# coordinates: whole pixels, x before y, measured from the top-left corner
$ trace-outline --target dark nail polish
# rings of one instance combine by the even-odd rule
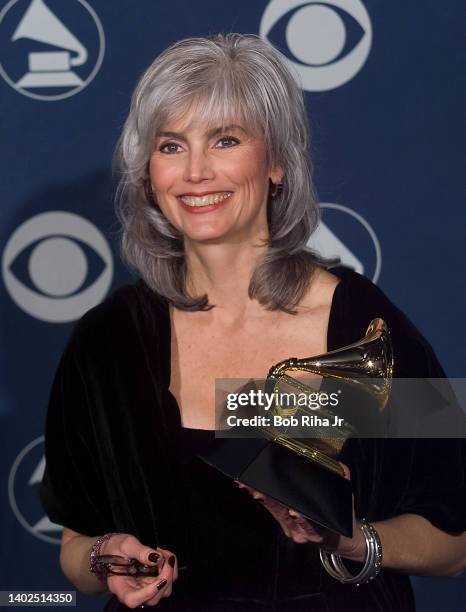
[[[167,579],[164,579],[160,581],[157,586],[157,590],[159,591],[166,586],[166,585],[168,581]]]
[[[149,561],[154,562],[154,563],[158,561],[160,557],[160,554],[156,552],[151,552],[148,557]]]
[[[174,568],[176,561],[176,559],[174,555],[173,555],[168,558],[168,563],[172,569],[173,568]]]

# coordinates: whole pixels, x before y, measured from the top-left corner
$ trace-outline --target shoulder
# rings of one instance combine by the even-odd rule
[[[96,344],[96,341],[113,344],[120,341],[127,335],[131,336],[139,332],[143,333],[143,328],[148,329],[151,333],[155,333],[159,326],[166,323],[165,319],[168,314],[168,306],[164,299],[154,293],[143,281],[139,279],[136,283],[124,285],[115,289],[100,303],[87,311],[76,323],[72,332],[72,340],[81,345]]]
[[[308,288],[296,308],[300,315],[311,313],[313,314],[322,311],[328,313],[331,306],[334,293],[340,279],[330,271],[320,266],[318,266],[313,269]]]
[[[382,318],[386,323],[389,329],[394,347],[397,375],[413,377],[443,377],[444,373],[429,342],[420,332],[408,317],[382,290],[366,277],[346,267],[339,266],[329,271],[340,279],[334,295],[331,323],[340,339],[337,345],[342,346],[356,341],[364,336],[370,321],[375,318]]]

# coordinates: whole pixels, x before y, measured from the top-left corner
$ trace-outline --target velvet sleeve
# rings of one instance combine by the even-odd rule
[[[343,450],[342,459],[351,469],[355,495],[356,515],[373,520],[383,520],[407,513],[423,516],[438,528],[450,533],[460,533],[466,530],[466,459],[465,440],[461,438],[392,438],[383,439],[351,439]],[[348,344],[361,338],[369,321],[376,317],[381,317],[386,321],[392,337],[395,367],[394,376],[398,378],[425,379],[440,379],[446,376],[430,344],[403,313],[386,297],[382,291],[367,279],[354,273],[348,273],[344,279],[339,296],[342,311],[336,322],[340,327],[338,335],[334,340],[336,346]],[[403,409],[412,409],[413,405],[407,405]]]
[[[93,431],[91,413],[93,408],[91,399],[88,395],[85,382],[80,365],[81,359],[76,340],[72,337],[65,349],[58,366],[50,392],[45,432],[45,445],[46,467],[39,494],[43,506],[51,521],[71,529],[85,535],[94,536],[114,530],[105,493],[105,484],[99,464],[98,444]]]
[[[393,508],[396,514],[417,514],[425,518],[438,528],[450,533],[460,533],[466,530],[466,482],[465,471],[466,450],[464,438],[444,437],[440,429],[431,428],[430,437],[398,438],[385,440],[381,459],[382,481],[388,483],[388,489],[396,483],[395,475],[403,473]],[[404,371],[395,367],[395,375],[401,378],[416,378],[416,385],[409,384],[410,392],[402,406],[403,410],[420,415],[421,431],[423,414],[428,422],[428,413],[444,412],[451,423],[455,422],[454,415],[459,414],[464,424],[464,415],[447,380],[441,385],[442,393],[438,393],[430,386],[429,379],[445,379],[445,374],[430,344],[410,322],[403,328],[394,334],[395,352],[403,351]]]

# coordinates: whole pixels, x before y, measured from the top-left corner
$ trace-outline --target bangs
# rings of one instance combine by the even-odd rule
[[[263,123],[264,113],[251,101],[241,85],[232,74],[223,74],[218,78],[211,78],[209,83],[201,78],[195,76],[187,83],[181,84],[170,91],[157,113],[158,119],[157,131],[162,129],[162,124],[180,121],[183,125],[183,129],[189,129],[196,124],[205,125],[207,130],[218,128],[224,130],[227,126],[240,125],[249,135],[257,137],[265,137],[265,127]]]

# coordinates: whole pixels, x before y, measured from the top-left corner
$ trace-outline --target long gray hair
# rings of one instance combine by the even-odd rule
[[[255,268],[249,286],[249,298],[258,300],[266,309],[292,312],[305,293],[316,265],[325,262],[305,246],[319,219],[319,210],[313,188],[309,146],[309,128],[302,92],[289,70],[284,57],[273,46],[256,35],[231,33],[204,38],[188,38],[173,44],[157,57],[142,76],[133,94],[130,111],[117,147],[115,159],[120,175],[116,198],[116,212],[122,225],[121,252],[123,260],[140,275],[149,287],[169,300],[175,307],[185,310],[206,310],[212,307],[207,296],[189,296],[186,285],[187,275],[183,236],[165,217],[154,200],[150,187],[148,165],[153,151],[156,133],[166,124],[188,112],[194,120],[201,120],[209,126],[225,126],[241,117],[247,128],[264,138],[269,167],[280,166],[284,171],[283,189],[273,198],[269,193],[267,213],[269,228],[269,239],[265,253]]]

